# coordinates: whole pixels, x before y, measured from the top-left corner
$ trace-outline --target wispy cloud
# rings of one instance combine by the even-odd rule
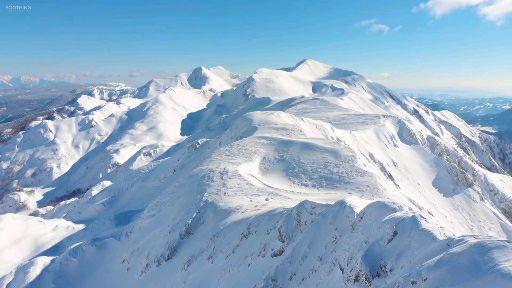
[[[356,24],[357,27],[362,27],[367,28],[368,31],[372,33],[378,33],[387,34],[390,32],[396,32],[403,28],[402,27],[401,25],[396,27],[392,28],[389,26],[378,22],[377,19],[368,19],[357,23]]]
[[[383,74],[382,72],[380,76],[384,79],[386,79],[386,80],[391,78],[391,74],[387,72],[384,72]]]
[[[423,10],[427,10],[432,15],[437,18],[456,10],[467,8],[474,8],[477,13],[481,15],[486,19],[494,22],[498,25],[502,24],[507,16],[512,13],[512,0],[429,0],[429,1],[421,3],[413,8],[412,12],[417,12]]]
[[[512,13],[512,0],[497,0],[492,3],[479,7],[478,12],[482,15],[488,20],[495,22],[499,25],[503,23],[508,14]]]
[[[401,25],[397,26],[393,28],[393,32],[397,32],[401,30],[403,27],[404,26]]]

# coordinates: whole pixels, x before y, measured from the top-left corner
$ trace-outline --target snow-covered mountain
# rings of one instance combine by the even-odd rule
[[[487,130],[490,130],[489,133],[492,133],[507,142],[512,143],[512,107],[499,113],[483,115],[479,117],[476,117],[470,121],[467,121],[475,126],[487,128]]]
[[[18,76],[4,75],[0,75],[0,89],[7,88],[56,88],[68,86],[73,85],[67,82],[53,79],[49,79],[32,76]]]
[[[0,147],[1,182],[0,230],[5,237],[0,238],[0,287],[438,287],[506,287],[512,285],[512,148],[473,128],[449,111],[435,112],[360,75],[311,60],[305,60],[290,68],[258,70],[245,80],[222,69],[199,68],[171,79],[156,79],[137,89],[116,85],[90,88],[54,114],[53,119],[38,121]]]
[[[447,97],[421,97],[413,96],[415,100],[425,105],[429,108],[436,111],[445,110],[451,111],[461,118],[466,122],[476,128],[493,135],[506,142],[512,143],[512,130],[510,124],[512,120],[512,97],[494,97],[478,98],[474,97],[466,98],[445,96]]]
[[[456,114],[465,120],[470,120],[487,115],[500,113],[508,109],[512,108],[512,97],[477,97],[473,96],[469,97],[446,95],[437,96],[437,95],[432,96],[428,95],[419,95],[406,93],[403,95],[409,95],[417,101],[423,104],[434,111],[447,110]]]

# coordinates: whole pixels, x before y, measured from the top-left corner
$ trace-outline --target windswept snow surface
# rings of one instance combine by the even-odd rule
[[[77,225],[63,219],[44,219],[37,217],[15,214],[4,214],[0,216],[0,231],[5,232],[0,239],[0,259],[3,259],[0,263],[0,275],[4,275],[9,272],[20,263],[31,258],[57,243],[67,236],[79,230],[83,225]]]
[[[0,147],[3,195],[0,206],[1,217],[27,217],[47,223],[54,220],[76,226],[76,230],[48,244],[33,231],[42,231],[31,221],[26,221],[27,246],[16,246],[22,256],[4,269],[0,287],[440,287],[508,287],[512,285],[512,176],[511,147],[469,126],[451,112],[435,112],[360,75],[311,60],[305,60],[292,67],[279,69],[260,69],[244,80],[222,68],[199,68],[171,79],[156,79],[137,89],[115,86],[92,88],[65,107],[56,119],[35,123],[27,130]],[[2,235],[10,235],[11,228],[3,228]]]

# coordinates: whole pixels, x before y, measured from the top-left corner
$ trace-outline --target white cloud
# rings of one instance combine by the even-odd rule
[[[425,3],[421,3],[412,10],[415,12],[421,10],[428,10],[433,16],[438,17],[442,16],[455,10],[469,7],[481,4],[489,0],[430,0]]]
[[[508,14],[512,13],[512,0],[430,0],[427,2],[421,3],[413,8],[412,12],[417,12],[421,10],[428,10],[430,14],[436,17],[440,17],[453,11],[466,8],[475,8],[479,14],[486,18],[487,20],[492,21],[499,25],[503,23]]]
[[[375,19],[369,19],[356,23],[357,28],[358,27],[363,27],[367,28],[369,32],[376,33],[388,34],[388,32],[395,32],[399,31],[402,27],[401,25],[394,28],[392,28],[387,25],[380,23]]]
[[[508,14],[512,13],[512,0],[497,0],[492,3],[479,7],[479,13],[484,16],[487,20],[495,22],[499,25],[503,23],[505,19]]]
[[[401,25],[397,26],[393,28],[393,32],[397,32],[401,30],[403,27],[404,26]]]

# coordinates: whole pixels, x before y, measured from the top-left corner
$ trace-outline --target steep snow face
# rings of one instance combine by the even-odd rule
[[[201,66],[194,69],[188,77],[187,80],[188,84],[193,88],[206,90],[214,92],[218,92],[229,89],[235,84],[239,83],[239,77],[232,74],[228,71],[222,67],[219,66],[209,69]]]
[[[107,138],[97,145],[50,185],[37,204],[25,210],[45,221],[61,219],[86,226],[49,249],[23,263],[0,280],[3,286],[26,282],[31,287],[163,286],[184,287],[220,286],[227,287],[406,287],[455,287],[510,286],[512,282],[512,224],[510,150],[498,148],[493,137],[479,133],[451,113],[432,111],[410,99],[396,94],[358,74],[311,60],[305,60],[290,68],[257,70],[252,76],[206,101],[218,87],[230,87],[225,74],[201,67],[172,80],[148,82],[129,99],[140,104],[126,112]],[[100,101],[88,106],[101,107]]]

